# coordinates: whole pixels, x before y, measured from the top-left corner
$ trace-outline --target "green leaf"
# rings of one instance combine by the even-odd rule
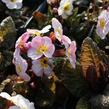
[[[87,97],[83,97],[82,98],[81,97],[77,103],[76,108],[77,109],[91,109],[90,106],[90,104]]]
[[[2,58],[0,68],[0,70],[5,70],[6,68],[7,67],[11,65],[12,63],[13,56],[13,52],[9,51],[5,51],[7,50],[3,51],[2,52]]]
[[[89,89],[87,82],[86,82],[81,74],[81,68],[79,64],[78,66],[77,64],[76,69],[72,69],[71,67],[71,63],[70,65],[69,61],[62,59],[58,58],[60,59],[57,58],[56,60],[56,64],[55,65],[54,71],[56,75],[59,79],[61,82],[62,80],[62,85],[63,83],[65,87],[71,92],[73,96],[78,97],[80,97],[84,95],[89,93],[90,92]]]

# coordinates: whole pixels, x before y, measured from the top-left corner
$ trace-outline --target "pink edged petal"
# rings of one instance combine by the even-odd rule
[[[61,28],[62,30],[62,25],[61,24],[56,18],[52,18],[52,26],[54,29],[55,30],[57,28]]]
[[[70,47],[75,53],[76,51],[77,48],[76,47],[76,42],[74,41],[72,41]]]
[[[16,58],[20,56],[20,48],[16,48],[14,52],[13,57]]]
[[[29,81],[30,79],[30,78],[26,73],[26,71],[28,67],[28,65],[25,59],[24,59],[20,56],[16,58],[14,62],[17,74],[26,81]]]
[[[46,68],[44,68],[44,75],[48,76],[47,77],[52,75],[53,72],[51,67],[49,66]]]
[[[74,41],[72,41],[70,46],[67,50],[66,54],[73,68],[75,68],[76,64],[76,53],[75,55],[76,49],[76,42]]]
[[[76,68],[76,62],[75,58],[77,57],[71,57],[71,59],[69,59],[71,64],[74,69]]]
[[[58,14],[59,16],[63,14],[64,10],[63,11],[63,7],[59,7],[58,10]]]
[[[25,73],[18,74],[20,77],[26,81],[30,81],[30,76],[29,75]]]
[[[105,26],[104,31],[105,34],[107,35],[109,31],[109,21],[108,21]]]
[[[30,37],[28,32],[27,32],[23,34],[18,38],[17,42],[16,40],[15,48],[19,46],[21,44],[25,44],[29,38]]]
[[[9,109],[20,109],[20,107],[16,106],[10,106]]]
[[[28,57],[29,57],[33,60],[39,59],[43,54],[39,54],[37,53],[35,48],[31,48],[29,49],[28,49],[27,53]]]
[[[55,50],[55,46],[53,44],[48,47],[48,51],[44,53],[45,56],[49,58],[51,58]]]
[[[99,27],[97,27],[96,32],[98,36],[100,36],[101,39],[104,39],[106,36],[106,34],[104,34],[102,29]]]
[[[70,38],[64,35],[63,34],[62,41],[60,41],[64,44],[65,48],[68,48],[71,43],[71,42]]]
[[[44,36],[42,40],[42,45],[50,46],[48,45],[52,44],[52,42],[50,38],[46,36]]]
[[[34,38],[33,37],[31,45],[33,48],[38,48],[36,47],[42,45],[42,37],[38,36]]]
[[[44,70],[43,69],[40,65],[40,60],[35,60],[37,61],[33,61],[32,64],[32,70],[35,74],[36,76],[40,77],[44,76],[43,75]]]
[[[31,47],[31,42],[27,42],[29,43],[25,43],[24,46],[26,49],[32,48]]]

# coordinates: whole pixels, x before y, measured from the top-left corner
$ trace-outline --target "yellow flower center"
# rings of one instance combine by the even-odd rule
[[[60,40],[62,36],[62,32],[60,27],[59,26],[56,30],[57,34],[58,32],[57,36]]]
[[[48,50],[47,46],[43,45],[39,47],[36,51],[36,53],[41,54],[47,52]]]
[[[33,34],[36,36],[40,36],[41,34],[41,33],[37,31]]]
[[[46,68],[48,67],[48,58],[42,58],[41,60],[40,58],[40,63],[41,67]]]
[[[16,71],[19,73],[23,72],[22,71],[22,67],[19,63],[17,66],[16,64]]]
[[[64,6],[64,10],[67,11],[70,9],[70,3],[66,3]]]
[[[16,2],[16,0],[9,0],[12,2]]]
[[[105,21],[102,17],[102,19],[100,19],[100,28],[103,29],[104,29],[105,25]]]

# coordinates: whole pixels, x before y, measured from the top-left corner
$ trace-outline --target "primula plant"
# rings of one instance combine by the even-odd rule
[[[94,1],[87,0],[0,0],[0,13],[1,11],[0,20],[1,21],[0,28],[0,109],[108,109],[109,107],[109,0],[92,0]]]
[[[52,18],[52,28],[55,30],[53,31],[54,37],[53,35],[54,39],[53,41],[52,36],[48,35],[49,36],[45,36],[43,32],[42,36],[40,33],[39,35],[41,36],[37,36],[37,32],[38,33],[42,32],[40,31],[30,29],[26,29],[28,30],[20,36],[16,42],[15,46],[15,50],[13,58],[13,62],[15,65],[16,71],[19,76],[26,81],[29,81],[30,79],[30,77],[26,74],[27,69],[32,71],[37,76],[41,77],[45,76],[50,77],[48,76],[52,75],[54,66],[53,64],[55,60],[55,54],[56,50],[55,45],[57,43],[56,40],[57,40],[60,46],[63,46],[63,49],[65,53],[65,57],[66,59],[68,58],[71,63],[73,69],[76,65],[76,53],[75,55],[76,49],[76,42],[74,41],[71,42],[71,41],[67,36],[63,35],[63,31],[61,23],[55,18]],[[27,63],[28,60],[25,60],[21,55],[22,54],[26,55],[27,53],[27,59],[32,59]],[[28,64],[29,64],[31,60],[31,66],[30,69],[28,69]],[[48,27],[47,25],[45,28]]]

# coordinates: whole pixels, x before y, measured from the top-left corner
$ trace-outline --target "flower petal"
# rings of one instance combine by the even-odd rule
[[[9,109],[20,109],[20,107],[16,106],[10,106]]]
[[[55,50],[55,46],[53,44],[48,47],[48,51],[44,53],[45,56],[49,58],[51,58]]]
[[[43,69],[40,65],[40,60],[35,60],[37,61],[33,61],[32,64],[32,70],[35,74],[37,76],[42,77],[43,75],[44,70]]]
[[[39,59],[43,54],[41,54],[37,53],[35,48],[29,48],[27,52],[28,57],[29,57],[33,60]]]
[[[44,68],[44,73],[48,78],[51,74],[52,75],[53,72],[51,66],[50,68],[49,64],[47,68]]]
[[[8,93],[4,92],[1,92],[0,95],[1,97],[6,99],[9,100],[11,99],[11,97]]]

